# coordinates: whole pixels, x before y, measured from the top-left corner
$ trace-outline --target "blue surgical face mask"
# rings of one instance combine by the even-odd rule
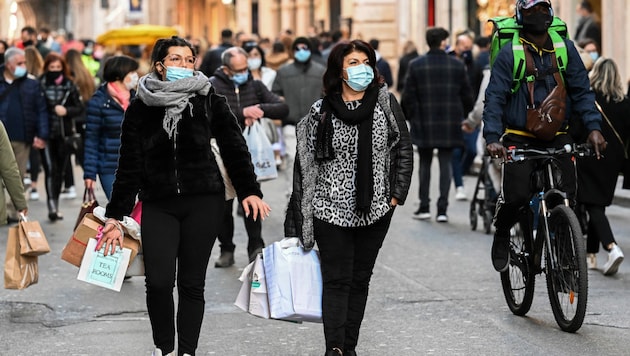
[[[372,68],[368,65],[364,64],[360,64],[360,65],[348,67],[345,70],[347,74],[348,79],[343,79],[349,87],[356,91],[365,91],[374,78],[374,72]]]
[[[294,52],[294,57],[296,61],[301,62],[303,63],[308,61],[311,55],[311,51],[306,49],[301,49]]]
[[[169,66],[165,66],[166,70],[166,77],[167,81],[173,81],[186,78],[192,77],[193,73],[193,69],[186,68],[180,67]]]
[[[234,74],[231,78],[233,82],[237,85],[241,85],[248,81],[249,75],[249,73],[247,72],[243,73],[238,73]]]
[[[594,63],[599,57],[599,53],[597,52],[589,52],[589,54],[593,61]]]
[[[27,70],[25,66],[20,66],[16,67],[13,73],[13,75],[15,78],[19,78],[23,77],[27,74]]]

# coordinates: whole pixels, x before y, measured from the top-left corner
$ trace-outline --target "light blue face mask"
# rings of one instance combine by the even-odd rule
[[[25,66],[20,66],[16,67],[13,73],[13,75],[15,78],[19,78],[23,77],[27,74],[27,70]]]
[[[165,66],[166,70],[166,77],[167,81],[173,81],[186,78],[192,77],[193,73],[193,69],[183,68],[184,67]]]
[[[303,63],[308,61],[311,55],[311,51],[306,49],[301,49],[294,52],[294,57],[296,61],[301,62]]]
[[[366,90],[369,85],[374,79],[374,73],[373,69],[369,66],[365,64],[360,64],[360,65],[348,67],[345,70],[347,74],[348,79],[344,79],[348,86],[354,90],[359,92]]]
[[[237,85],[241,85],[248,81],[249,73],[247,72],[244,73],[238,73],[234,74],[231,78],[233,82]]]
[[[599,57],[599,53],[597,52],[589,52],[589,54],[593,61],[594,63]]]

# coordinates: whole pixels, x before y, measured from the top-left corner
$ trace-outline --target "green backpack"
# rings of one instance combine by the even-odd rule
[[[524,78],[527,81],[535,81],[534,75],[525,76],[526,66],[524,48],[522,44],[519,40],[519,33],[522,28],[517,22],[514,17],[495,17],[487,20],[493,24],[493,30],[490,53],[490,66],[492,66],[501,48],[511,41],[514,54],[512,93],[517,92]],[[554,46],[559,70],[564,81],[564,75],[568,58],[567,50],[564,41],[568,37],[567,24],[557,17],[554,17],[551,25],[548,31]]]

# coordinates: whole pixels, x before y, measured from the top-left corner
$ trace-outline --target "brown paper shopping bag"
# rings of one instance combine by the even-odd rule
[[[23,256],[38,256],[50,252],[50,248],[39,222],[35,221],[29,221],[23,216],[23,220],[19,222],[19,228],[20,251]]]
[[[6,289],[24,289],[30,285],[38,282],[38,257],[34,256],[23,256],[20,251],[19,234],[20,227],[15,226],[9,228],[4,269],[4,284]]]
[[[80,268],[80,266],[87,247],[88,242],[90,238],[95,238],[98,233],[98,228],[104,224],[91,213],[87,213],[83,218],[69,239],[61,254],[61,259],[70,263]],[[131,249],[131,255],[130,262],[133,262],[140,249],[140,242],[126,235],[125,236],[122,246]]]

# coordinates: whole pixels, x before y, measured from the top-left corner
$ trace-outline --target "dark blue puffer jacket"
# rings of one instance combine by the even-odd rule
[[[119,151],[120,145],[121,124],[124,117],[124,111],[121,105],[110,96],[107,90],[107,85],[105,84],[98,88],[96,92],[87,103],[87,116],[85,138],[85,145],[84,172],[84,179],[89,179],[96,180],[97,174],[114,174],[118,164]],[[132,91],[132,98],[136,92]]]
[[[25,142],[31,144],[35,136],[47,141],[49,137],[49,121],[45,97],[38,81],[29,76],[17,79],[20,94],[23,113],[23,117],[25,121]],[[5,64],[0,65],[0,94],[9,88],[10,85],[4,77]],[[7,119],[5,116],[7,103],[5,99],[0,105],[0,120],[6,124]]]

